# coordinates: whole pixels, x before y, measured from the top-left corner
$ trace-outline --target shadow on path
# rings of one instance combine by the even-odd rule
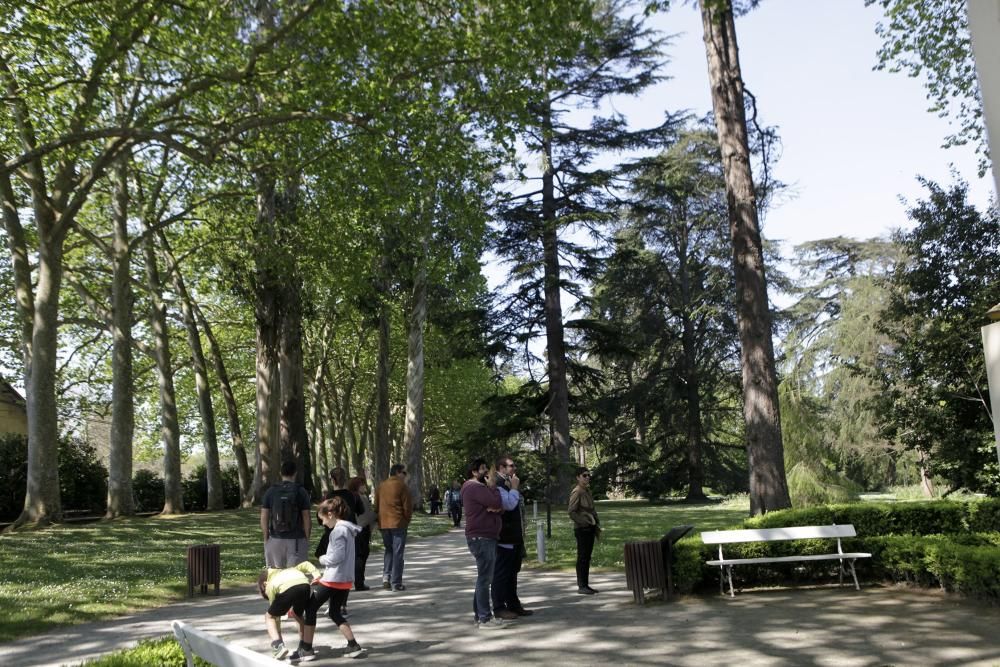
[[[1000,663],[1000,610],[934,591],[873,587],[858,592],[848,587],[749,592],[731,599],[720,596],[684,597],[671,604],[634,605],[621,573],[592,574],[592,585],[602,591],[598,596],[578,596],[573,573],[538,570],[522,570],[519,587],[522,601],[537,614],[519,620],[514,628],[494,631],[476,630],[471,607],[475,568],[460,529],[444,535],[412,542],[406,547],[405,592],[372,591],[350,594],[350,620],[360,643],[369,649],[368,663],[534,664],[713,665],[992,665]],[[71,664],[135,644],[138,640],[170,633],[169,620],[181,619],[261,653],[269,648],[262,617],[266,604],[250,588],[203,597],[111,621],[81,625],[0,645],[0,664],[7,667]],[[330,620],[320,617],[315,645],[321,653],[314,666],[345,664],[336,651],[344,642]],[[367,572],[372,584],[380,581],[381,553],[373,553]],[[287,644],[295,646],[294,625],[285,623]]]

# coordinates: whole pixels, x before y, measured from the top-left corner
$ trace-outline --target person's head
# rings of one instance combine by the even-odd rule
[[[347,484],[347,489],[353,493],[362,495],[366,495],[368,491],[366,478],[362,476],[357,476],[350,479]]]
[[[345,489],[347,478],[347,474],[345,469],[341,467],[336,467],[329,471],[329,475],[330,479],[335,489]]]
[[[317,511],[321,522],[324,526],[333,527],[337,521],[345,519],[349,513],[349,509],[347,503],[339,495],[322,502],[319,506]]]
[[[405,465],[397,463],[392,465],[390,469],[390,476],[394,476],[402,478],[406,476],[407,474],[405,467]]]
[[[452,489],[457,490],[461,489],[461,483],[457,480],[452,483]]]
[[[268,569],[264,568],[260,573],[257,582],[258,589],[262,597],[266,599],[267,597],[266,587],[268,575]]]
[[[585,467],[578,467],[575,472],[575,476],[577,481],[577,484],[585,488],[590,486],[591,473],[589,469]]]
[[[292,459],[286,459],[281,463],[280,472],[282,478],[294,478],[297,471],[296,462]]]
[[[481,458],[476,458],[471,461],[467,469],[467,477],[470,479],[475,479],[480,482],[483,482],[488,471],[485,459]]]
[[[498,473],[508,478],[515,474],[516,470],[516,466],[511,457],[506,455],[498,458],[495,463]]]

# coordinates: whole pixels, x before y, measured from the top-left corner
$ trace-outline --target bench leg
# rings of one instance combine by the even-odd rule
[[[727,572],[730,590],[730,596],[734,598],[735,595],[732,578],[732,566],[729,566],[726,568]]]
[[[843,559],[839,559],[839,585],[841,586],[843,585],[844,567]]]
[[[849,563],[850,568],[853,579],[855,584],[856,590],[860,590],[860,588],[856,575],[854,564],[855,559],[851,559]]]

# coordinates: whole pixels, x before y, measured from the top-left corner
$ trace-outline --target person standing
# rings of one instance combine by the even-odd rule
[[[357,496],[362,511],[357,515],[357,524],[361,529],[356,538],[355,576],[354,585],[356,591],[365,591],[371,588],[365,584],[365,575],[366,563],[369,556],[372,531],[372,526],[377,518],[368,496],[369,491],[365,477],[358,476],[350,479],[347,488]]]
[[[469,550],[476,562],[477,576],[473,601],[473,609],[478,628],[496,629],[505,627],[505,622],[491,613],[491,599],[490,590],[493,579],[497,553],[497,538],[500,531],[502,506],[500,493],[496,485],[496,478],[492,471],[488,471],[484,458],[477,458],[469,465],[468,478],[461,490],[462,500],[466,515],[465,533]]]
[[[496,484],[500,493],[503,512],[501,516],[501,528],[498,538],[496,564],[492,584],[492,598],[494,615],[508,620],[534,613],[524,608],[517,594],[517,577],[522,565],[525,552],[524,539],[522,527],[521,496],[519,490],[520,481],[516,474],[516,465],[508,455],[496,460]]]
[[[329,476],[333,490],[326,495],[323,500],[339,497],[344,500],[348,508],[348,514],[346,520],[352,523],[357,523],[357,514],[363,511],[359,497],[347,489],[347,473],[345,469],[339,466],[334,468],[329,472]],[[331,529],[324,526],[324,530],[313,556],[317,558],[326,553]],[[323,526],[318,513],[317,522]]]
[[[270,568],[284,568],[293,567],[308,559],[308,547],[311,528],[310,499],[305,489],[295,482],[296,466],[294,460],[287,460],[282,463],[280,471],[282,482],[269,488],[262,499],[260,518],[260,526],[263,534],[266,566]]]
[[[452,483],[451,489],[447,491],[445,500],[447,504],[448,511],[455,527],[459,527],[462,515],[461,488],[461,483],[457,480]]]
[[[403,464],[394,464],[390,469],[390,476],[378,486],[375,496],[374,510],[377,515],[384,546],[383,579],[384,590],[402,591],[406,588],[402,582],[404,563],[404,553],[408,526],[412,517],[412,498],[405,482],[407,473]]]
[[[440,491],[436,485],[431,487],[428,497],[430,508],[430,512],[431,516],[439,514],[441,504]]]
[[[595,540],[599,538],[601,530],[593,498],[589,489],[591,477],[591,472],[585,467],[580,467],[576,469],[577,484],[570,494],[568,510],[574,525],[574,533],[577,544],[577,553],[576,568],[578,588],[578,594],[592,595],[599,592],[589,586],[589,570]]]

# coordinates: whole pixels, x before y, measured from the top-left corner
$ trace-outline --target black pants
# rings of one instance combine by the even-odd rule
[[[459,503],[449,503],[449,515],[451,516],[454,526],[459,527],[462,514],[462,505]]]
[[[596,536],[596,531],[594,527],[574,527],[574,533],[577,544],[577,553],[576,570],[578,587],[589,587],[589,571],[594,544]]]
[[[514,612],[523,608],[517,594],[517,575],[521,569],[523,558],[523,545],[515,544],[511,550],[497,545],[497,554],[491,591],[494,614],[503,608]]]
[[[371,531],[371,527],[366,527],[355,537],[355,545],[356,549],[355,556],[355,578],[354,583],[356,589],[365,584],[365,575],[366,563],[370,553]]]
[[[305,608],[304,625],[309,626],[316,626],[317,613],[324,603],[329,601],[328,616],[338,627],[347,622],[341,611],[346,605],[349,594],[349,589],[335,589],[316,583],[312,588],[312,594],[309,605]]]

